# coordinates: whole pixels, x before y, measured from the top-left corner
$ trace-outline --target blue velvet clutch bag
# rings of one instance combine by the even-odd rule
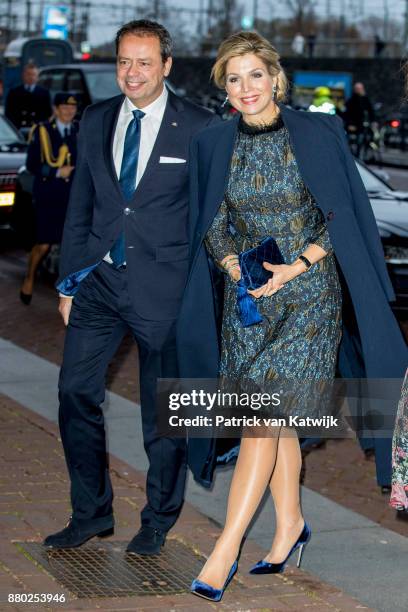
[[[263,266],[263,262],[267,262],[273,264],[284,264],[284,259],[274,238],[267,237],[257,246],[242,252],[239,255],[239,261],[243,283],[247,289],[256,289],[265,284],[272,277],[273,273],[266,270]]]
[[[285,263],[283,257],[275,240],[271,237],[267,237],[258,245],[239,254],[239,261],[241,272],[241,278],[237,285],[237,306],[239,315],[243,326],[246,327],[262,321],[262,317],[259,313],[256,306],[255,299],[246,291],[259,288],[265,284],[274,274],[263,267],[263,263],[266,262],[277,265]]]

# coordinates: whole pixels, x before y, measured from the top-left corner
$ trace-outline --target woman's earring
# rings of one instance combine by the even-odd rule
[[[224,101],[221,106],[222,108],[227,104],[229,97],[228,99],[228,95],[226,95],[226,97]]]
[[[275,84],[273,87],[273,102],[276,102],[277,87]]]

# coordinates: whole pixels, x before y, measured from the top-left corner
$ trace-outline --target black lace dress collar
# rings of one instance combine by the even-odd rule
[[[284,124],[280,113],[271,124],[266,124],[251,125],[245,122],[241,116],[239,120],[238,128],[240,132],[245,134],[252,135],[264,134],[270,132],[277,131],[283,127],[284,127]]]

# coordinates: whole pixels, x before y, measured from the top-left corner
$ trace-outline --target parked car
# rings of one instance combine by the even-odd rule
[[[408,192],[395,190],[390,186],[386,180],[360,162],[356,163],[370,199],[383,245],[385,258],[390,276],[396,295],[397,300],[393,306],[395,311],[403,311],[408,312]]]
[[[58,91],[68,91],[76,95],[78,100],[78,115],[80,116],[85,108],[89,105],[109,98],[121,94],[116,79],[116,63],[74,63],[60,65],[48,66],[40,69],[39,80],[39,84],[46,88],[50,91],[51,99]],[[180,95],[182,91],[175,88],[167,79],[166,85],[173,92]]]
[[[27,144],[20,132],[2,115],[0,115],[0,229],[8,229],[12,226],[14,208],[16,201],[17,180],[19,169],[24,165],[26,157]]]
[[[398,110],[387,115],[383,124],[383,141],[385,146],[395,148],[402,150],[408,150],[408,104],[402,104]]]

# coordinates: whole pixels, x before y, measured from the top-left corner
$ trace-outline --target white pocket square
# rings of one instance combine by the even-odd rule
[[[160,156],[159,163],[186,163],[186,160],[184,159],[172,157]]]

